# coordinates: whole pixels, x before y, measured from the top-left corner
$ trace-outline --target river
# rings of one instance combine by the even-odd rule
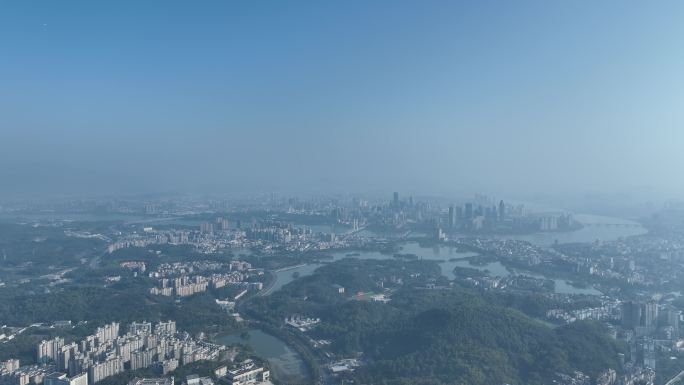
[[[630,236],[645,234],[648,230],[636,222],[624,219],[611,217],[583,214],[574,215],[575,220],[576,220],[585,226],[575,231],[559,232],[543,232],[521,235],[511,235],[493,236],[493,238],[504,239],[514,239],[527,241],[538,246],[544,247],[548,247],[552,245],[557,241],[560,243],[576,243],[593,242],[597,240],[610,241]],[[613,226],[616,224],[626,225],[628,226]]]
[[[248,338],[243,338],[241,334],[229,334],[221,335],[215,338],[215,342],[225,345],[241,344],[250,346],[255,353],[268,361],[274,377],[280,381],[291,383],[307,383],[310,379],[309,371],[306,367],[304,362],[299,354],[278,338],[257,329],[251,329],[247,331]]]
[[[304,276],[311,275],[322,264],[305,264],[294,268],[275,272],[275,280],[268,292],[269,294],[278,290],[295,279],[295,275],[300,276]]]

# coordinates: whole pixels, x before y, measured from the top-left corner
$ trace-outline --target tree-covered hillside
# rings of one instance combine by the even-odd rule
[[[607,335],[599,324],[580,322],[554,329],[549,328],[517,311],[485,302],[478,295],[457,290],[444,291],[405,291],[397,295],[393,303],[387,304],[350,302],[339,310],[331,323],[341,325],[352,319],[371,313],[376,321],[365,325],[357,323],[343,332],[335,340],[335,349],[348,355],[358,350],[365,352],[371,364],[357,370],[354,376],[362,384],[407,384],[428,379],[434,384],[545,384],[557,372],[570,373],[574,370],[596,373],[609,367],[615,367],[619,345]]]
[[[530,385],[550,383],[556,373],[572,373],[575,369],[591,374],[617,365],[617,355],[622,349],[599,324],[580,322],[554,329],[505,304],[524,310],[533,309],[534,316],[555,305],[554,300],[534,295],[516,299],[510,294],[484,293],[467,288],[444,286],[428,290],[436,280],[439,285],[439,271],[434,263],[426,261],[376,261],[348,259],[324,266],[313,275],[295,281],[269,297],[255,299],[246,307],[250,314],[275,325],[282,323],[283,317],[293,314],[321,317],[321,325],[310,332],[313,338],[332,340],[331,351],[339,357],[361,356],[363,363],[351,376],[358,384],[397,384]],[[382,291],[391,296],[391,303],[365,301],[355,291]],[[333,288],[334,284],[345,286],[347,292],[341,295]]]

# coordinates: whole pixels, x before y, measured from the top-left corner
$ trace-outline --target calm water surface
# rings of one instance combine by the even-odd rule
[[[280,339],[257,329],[251,329],[247,331],[248,338],[244,338],[239,334],[229,334],[216,337],[216,342],[225,345],[243,344],[251,347],[257,355],[266,359],[269,363],[274,377],[281,381],[291,383],[305,383],[310,380],[310,376],[307,367],[299,354],[288,346]]]
[[[432,248],[421,248],[416,242],[415,245],[411,243],[406,245],[411,251],[410,253],[415,254],[427,260],[443,260],[439,264],[443,275],[452,281],[455,277],[454,272],[454,267],[465,267],[488,271],[491,276],[497,276],[504,277],[513,273],[499,262],[493,262],[483,265],[473,265],[467,260],[450,261],[447,259],[456,258],[465,258],[477,255],[476,253],[466,253],[451,251],[446,247],[440,247],[441,251],[437,252]],[[591,287],[581,288],[573,286],[563,279],[551,278],[539,274],[523,271],[518,271],[518,273],[534,277],[550,279],[555,282],[555,292],[563,294],[578,294],[601,295],[599,291]],[[276,281],[270,293],[278,290],[295,279],[292,273],[296,271],[300,273],[299,277],[310,275],[322,264],[310,264],[294,269],[276,273]],[[368,259],[387,259],[394,258],[390,255],[384,254],[377,252],[360,252],[359,255],[351,258]],[[334,253],[335,261],[346,257],[346,252]],[[408,252],[406,248],[401,252]],[[421,250],[415,250],[416,247]]]
[[[611,241],[630,236],[646,234],[648,230],[636,222],[625,219],[583,214],[578,214],[573,217],[578,221],[586,226],[578,230],[569,232],[549,232],[521,235],[495,236],[492,238],[505,239],[512,239],[523,240],[542,247],[548,247],[552,245],[557,241],[560,243],[591,242],[598,240],[607,241]],[[630,225],[629,227],[619,226],[611,226],[614,224],[623,224]]]

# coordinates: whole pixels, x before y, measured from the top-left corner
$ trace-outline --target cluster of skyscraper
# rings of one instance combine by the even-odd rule
[[[628,336],[631,361],[656,370],[656,354],[659,345],[668,345],[679,337],[679,323],[681,312],[671,307],[660,307],[658,303],[654,301],[639,303],[631,301],[622,302],[621,311],[621,324]]]
[[[638,303],[631,301],[627,301],[622,304],[622,324],[623,328],[633,330],[637,336],[641,336],[653,334],[659,327],[668,331],[668,334],[673,334],[672,338],[678,338],[680,312],[671,308],[665,308],[661,309],[657,303],[653,301],[644,303]]]
[[[472,203],[466,203],[461,206],[457,206],[451,205],[448,210],[448,216],[447,223],[449,228],[480,229],[488,224],[493,224],[497,222],[504,222],[506,218],[506,206],[502,199],[498,205],[485,206],[481,205],[476,206]]]

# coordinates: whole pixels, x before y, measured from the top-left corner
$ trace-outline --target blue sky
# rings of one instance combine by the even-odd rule
[[[684,192],[684,182],[674,174],[684,163],[681,147],[684,142],[684,3],[675,1],[649,2],[623,1],[171,1],[2,1],[0,11],[0,195],[170,191],[404,191],[442,193],[465,191],[536,193],[635,192],[673,196]]]

